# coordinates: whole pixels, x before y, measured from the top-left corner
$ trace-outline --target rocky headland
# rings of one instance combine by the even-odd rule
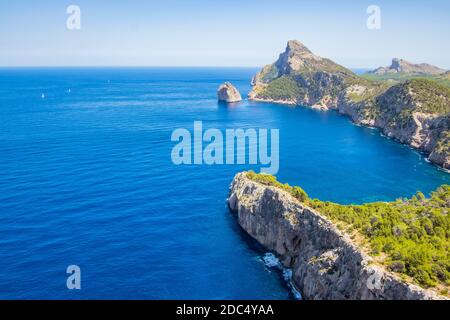
[[[236,175],[231,186],[228,202],[230,209],[237,214],[240,226],[251,236],[266,248],[276,253],[283,265],[293,270],[292,280],[305,299],[446,299],[434,291],[425,289],[404,280],[399,276],[389,271],[370,256],[347,234],[341,230],[323,214],[303,202],[307,196],[301,189],[292,188],[285,185],[274,186],[256,181],[245,172]]]
[[[379,128],[384,135],[410,146],[428,155],[430,161],[446,169],[450,169],[450,88],[429,79],[410,79],[397,83],[386,81],[376,81],[362,77],[328,59],[316,55],[299,41],[291,40],[276,62],[266,66],[253,77],[252,82],[253,88],[249,95],[250,100],[308,106],[322,110],[335,110],[351,118],[354,123]],[[442,72],[427,65],[413,65],[397,58],[393,63],[393,69],[408,70],[420,68],[429,72]],[[447,73],[439,75],[443,78]]]

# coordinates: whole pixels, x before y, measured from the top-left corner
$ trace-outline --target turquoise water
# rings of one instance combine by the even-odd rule
[[[170,156],[174,143],[169,140],[175,128],[193,129],[194,120],[202,120],[204,128],[280,128],[280,180],[301,186],[313,197],[345,203],[385,200],[411,195],[417,190],[429,192],[441,184],[450,182],[449,175],[430,164],[418,152],[383,137],[375,130],[352,125],[349,120],[332,112],[321,112],[308,109],[244,101],[234,106],[219,105],[216,101],[216,88],[225,80],[232,81],[244,95],[250,90],[249,82],[256,69],[187,68],[156,68],[28,69],[0,69],[0,298],[62,298],[213,299],[288,299],[292,296],[280,273],[265,266],[261,258],[266,252],[241,231],[225,204],[228,188],[234,174],[245,169],[259,170],[259,166],[237,165],[207,166],[174,166]],[[78,264],[82,271],[82,290],[72,292],[66,288],[66,266]]]

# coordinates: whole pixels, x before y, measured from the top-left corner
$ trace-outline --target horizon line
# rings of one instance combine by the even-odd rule
[[[265,66],[226,66],[202,65],[0,65],[0,68],[262,68]],[[373,67],[345,67],[351,70],[362,69],[373,70]]]

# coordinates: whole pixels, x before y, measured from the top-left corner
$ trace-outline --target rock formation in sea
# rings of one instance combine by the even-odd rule
[[[298,41],[291,40],[276,62],[266,66],[253,77],[252,82],[253,88],[249,95],[249,99],[253,100],[296,105],[303,105],[322,110],[336,109],[339,113],[349,116],[355,123],[378,128],[387,136],[409,145],[429,155],[429,160],[446,169],[450,169],[450,88],[428,79],[409,79],[400,83],[394,83],[387,81],[374,81],[361,77],[328,59],[320,57],[314,54],[304,45]],[[402,61],[398,64],[405,66]]]
[[[293,282],[305,299],[446,299],[434,292],[406,282],[377,263],[373,259],[357,246],[349,236],[341,231],[323,215],[300,202],[287,192],[276,187],[264,185],[249,179],[246,173],[239,173],[234,178],[230,191],[228,202],[230,209],[237,214],[240,226],[251,236],[267,249],[273,251],[277,255],[284,266],[293,269]]]
[[[442,74],[446,72],[446,70],[440,68],[426,63],[415,64],[399,58],[393,58],[390,66],[386,67],[380,67],[374,70],[369,72],[377,75],[396,74],[411,74],[432,75],[438,75]]]
[[[236,87],[234,86],[229,82],[226,82],[221,85],[220,86],[217,92],[219,102],[220,101],[221,101],[229,103],[238,102],[242,100],[241,95]]]

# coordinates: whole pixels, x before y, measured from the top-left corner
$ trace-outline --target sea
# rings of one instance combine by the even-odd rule
[[[297,299],[300,293],[293,289],[287,271],[280,268],[273,255],[259,245],[240,228],[235,215],[229,211],[226,201],[233,176],[243,170],[260,171],[261,164],[174,164],[171,154],[176,143],[171,138],[175,129],[193,130],[195,121],[202,121],[203,129],[279,129],[279,170],[277,176],[280,181],[301,186],[311,197],[345,204],[392,200],[411,196],[419,189],[427,195],[442,184],[450,183],[450,175],[430,163],[417,151],[382,136],[378,130],[354,125],[349,119],[332,111],[326,112],[300,107],[252,102],[246,99],[255,68],[104,68],[0,68],[0,299]],[[244,101],[230,105],[217,102],[216,88],[225,81],[230,81],[241,91]],[[67,267],[77,265],[80,271],[80,289],[69,289]]]

